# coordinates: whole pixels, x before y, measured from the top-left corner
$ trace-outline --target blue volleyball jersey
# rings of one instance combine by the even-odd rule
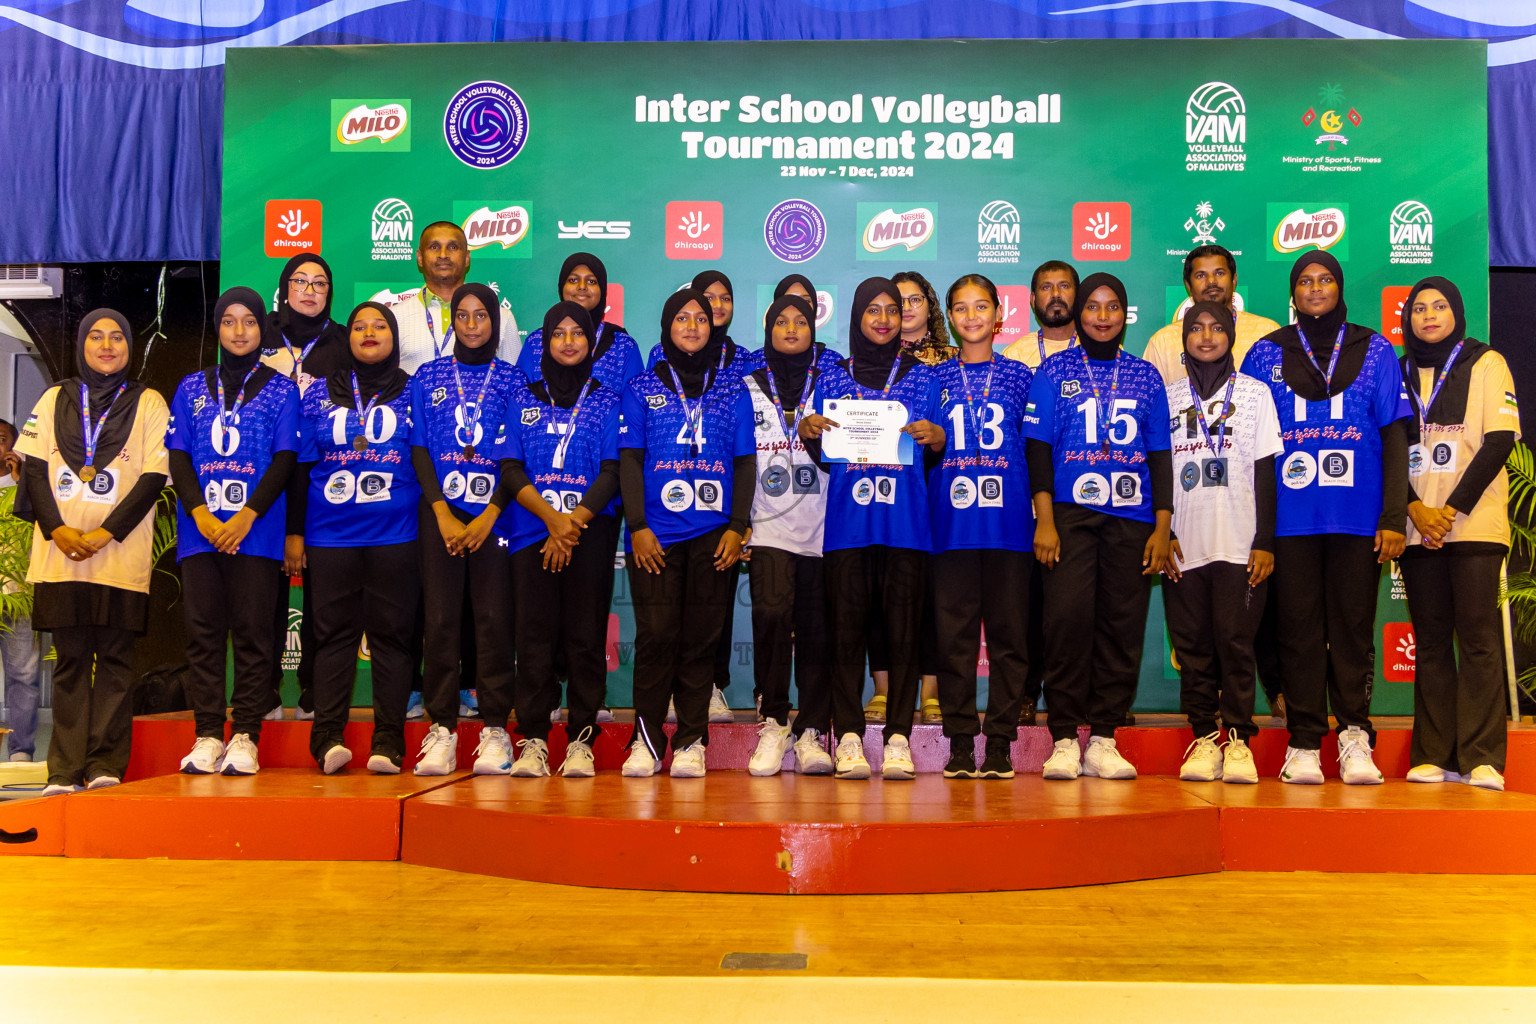
[[[592,375],[620,395],[630,379],[642,372],[638,345],[624,329],[604,322],[597,325],[596,330],[599,340],[611,334],[612,338],[607,349],[593,361]],[[542,379],[542,358],[544,351],[541,327],[527,336],[517,362],[517,368],[523,372],[529,381]]]
[[[958,549],[1032,550],[1034,523],[1022,424],[1033,374],[1024,364],[995,354],[989,364],[966,364],[962,378],[960,360],[949,360],[934,369],[943,425],[949,437],[943,459],[928,482],[930,515],[934,553]],[[986,388],[989,370],[992,375],[989,392]]]
[[[751,401],[739,379],[731,378],[713,383],[700,399],[687,401],[690,408],[702,401],[702,416],[692,428],[687,421],[683,400],[652,370],[632,379],[623,396],[619,448],[644,448],[644,512],[647,526],[664,546],[701,535],[729,522],[733,498],[733,463],[736,456],[755,456],[756,446]],[[625,550],[633,550],[627,536]]]
[[[1151,363],[1120,351],[1115,362],[1088,360],[1079,346],[1049,356],[1035,372],[1024,417],[1024,436],[1052,445],[1055,489],[1053,500],[1145,522],[1154,522],[1147,452],[1170,450],[1170,417],[1163,378]],[[1118,366],[1118,386],[1113,386]],[[1100,394],[1095,399],[1094,381]]]
[[[604,460],[618,460],[621,392],[600,382],[581,401],[573,434],[565,452],[562,469],[554,465],[558,447],[569,429],[572,411],[540,400],[525,384],[513,394],[508,411],[506,438],[499,457],[522,460],[531,483],[550,506],[572,513],[597,478]],[[548,535],[546,526],[536,515],[513,501],[511,513],[502,520],[510,520],[509,547],[514,552]],[[613,514],[617,507],[617,497],[602,510],[603,514]]]
[[[365,426],[351,403],[339,407],[331,401],[325,380],[307,389],[301,401],[299,463],[316,463],[310,475],[304,543],[317,547],[367,547],[403,543],[416,538],[418,510],[421,494],[411,461],[411,390],[408,386],[392,402],[375,405]],[[354,447],[354,440],[364,436],[368,446],[361,452]]]
[[[299,450],[299,390],[290,379],[275,374],[237,410],[220,418],[217,391],[208,389],[207,374],[201,370],[184,378],[174,395],[165,442],[167,448],[185,452],[191,457],[208,511],[225,523],[243,508],[277,452]],[[242,554],[282,560],[286,526],[286,497],[281,494],[265,514],[256,519],[240,548]],[[177,501],[177,559],[216,550]]]
[[[445,500],[454,508],[473,517],[485,511],[499,480],[498,449],[508,429],[512,395],[527,384],[520,370],[498,359],[485,366],[459,366],[465,396],[461,406],[454,373],[454,357],[448,356],[423,364],[412,377],[409,389],[412,414],[410,445],[428,450]],[[508,537],[512,528],[511,512],[505,509],[492,529],[496,537]],[[477,422],[473,413],[483,385],[486,392]],[[466,460],[463,449],[473,445],[475,457]]]
[[[1283,380],[1281,346],[1269,340],[1257,342],[1244,360],[1242,371],[1270,387],[1279,417],[1284,452],[1277,461],[1277,537],[1330,533],[1374,537],[1383,506],[1383,482],[1381,428],[1412,413],[1391,343],[1379,335],[1372,335],[1361,372],[1345,390],[1327,401],[1309,402],[1299,397]]]
[[[720,382],[739,381],[764,366],[765,362],[762,352],[745,347],[738,344],[732,361],[721,370]],[[665,359],[663,346],[659,342],[651,348],[647,359],[646,368],[649,372]]]
[[[932,546],[924,456],[927,448],[915,445],[913,465],[829,463],[827,513],[822,550],[827,551],[876,545],[930,551]],[[899,401],[907,410],[907,423],[925,420],[942,425],[939,392],[932,368],[917,363],[883,395],[880,388],[864,388],[850,374],[845,363],[839,363],[819,379],[815,399],[815,412],[823,414],[825,400]]]

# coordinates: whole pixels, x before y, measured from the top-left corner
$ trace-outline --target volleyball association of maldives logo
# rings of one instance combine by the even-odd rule
[[[527,107],[516,92],[502,83],[486,80],[466,85],[448,103],[444,117],[444,135],[450,151],[466,165],[482,169],[503,167],[517,156],[527,141],[529,126]]]
[[[1185,103],[1186,171],[1241,171],[1245,169],[1246,117],[1246,104],[1241,94],[1233,85],[1213,80],[1196,88]]]
[[[775,206],[765,218],[764,235],[766,246],[780,260],[790,263],[802,263],[816,256],[823,247],[826,237],[826,221],[820,210],[811,202],[801,199],[789,199]]]

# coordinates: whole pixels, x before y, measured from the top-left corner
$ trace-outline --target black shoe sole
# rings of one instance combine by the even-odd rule
[[[947,779],[975,779],[979,777],[977,772],[974,768],[969,770],[953,772],[946,768],[943,772],[943,777]]]
[[[1012,769],[1004,773],[993,771],[984,771],[979,773],[978,778],[985,780],[1005,780],[1015,778],[1015,773]]]

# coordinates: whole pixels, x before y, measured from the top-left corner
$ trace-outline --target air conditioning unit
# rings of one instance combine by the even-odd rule
[[[0,299],[47,299],[60,297],[62,293],[62,268],[33,264],[0,264]]]

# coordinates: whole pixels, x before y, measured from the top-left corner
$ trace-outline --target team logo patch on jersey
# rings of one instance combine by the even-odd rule
[[[441,489],[444,497],[449,500],[455,500],[462,496],[465,490],[465,479],[462,473],[458,471],[452,471],[443,480]]]
[[[1074,397],[1080,393],[1081,389],[1081,385],[1079,381],[1075,380],[1061,382],[1060,396],[1064,398],[1069,398]]]
[[[762,486],[765,493],[771,497],[779,497],[788,491],[790,486],[790,474],[786,466],[779,465],[770,465],[762,475]]]
[[[540,410],[533,407],[529,407],[522,410],[521,417],[521,423],[524,425],[534,425],[539,421],[540,415]]]
[[[1283,372],[1281,364],[1276,364],[1272,367],[1271,374],[1271,378],[1272,382],[1278,383],[1283,381]]]
[[[193,403],[193,410],[195,415],[200,413],[206,404],[206,396],[198,396]]]
[[[948,388],[941,389],[941,405],[947,405],[950,400],[950,393]]]
[[[867,506],[874,498],[874,482],[867,477],[861,477],[853,486],[853,497],[856,503]]]
[[[952,481],[950,489],[950,500],[953,507],[961,510],[969,508],[976,503],[977,491],[975,483],[969,477],[959,476]]]
[[[754,423],[756,428],[762,428],[765,424],[765,418],[762,410],[754,410]]]
[[[1453,450],[1449,444],[1443,442],[1435,444],[1432,454],[1432,461],[1437,468],[1445,467],[1452,460]]]
[[[976,479],[979,493],[979,503],[981,507],[1002,507],[1004,503],[1003,498],[1003,483],[1002,476],[981,476]]]
[[[675,512],[681,512],[688,508],[694,502],[694,489],[688,481],[680,479],[673,479],[662,486],[661,493],[662,504],[669,510]]]
[[[1183,467],[1180,473],[1180,484],[1186,492],[1193,490],[1200,483],[1200,471],[1194,462],[1187,462]]]
[[[1284,462],[1282,479],[1286,486],[1293,489],[1301,489],[1311,484],[1317,475],[1317,466],[1311,455],[1305,452],[1296,452]]]
[[[351,500],[355,492],[356,486],[356,481],[352,473],[344,470],[335,473],[329,478],[324,489],[324,493],[327,501],[333,504],[343,504]]]
[[[441,404],[447,397],[446,387],[438,387],[433,390],[431,397],[431,404],[435,407]]]
[[[650,409],[660,409],[664,407],[666,403],[666,395],[647,395],[647,404]]]
[[[896,481],[894,477],[882,476],[875,479],[875,492],[876,500],[881,503],[894,505],[896,501]]]
[[[1353,486],[1353,471],[1354,467],[1353,452],[1349,450],[1323,450],[1318,453],[1319,486]]]
[[[1081,476],[1073,483],[1073,497],[1075,502],[1079,504],[1096,506],[1105,504],[1109,498],[1109,483],[1101,474],[1089,473]]]
[[[795,493],[803,494],[810,493],[820,493],[820,477],[814,466],[802,465],[794,468],[793,488]]]

